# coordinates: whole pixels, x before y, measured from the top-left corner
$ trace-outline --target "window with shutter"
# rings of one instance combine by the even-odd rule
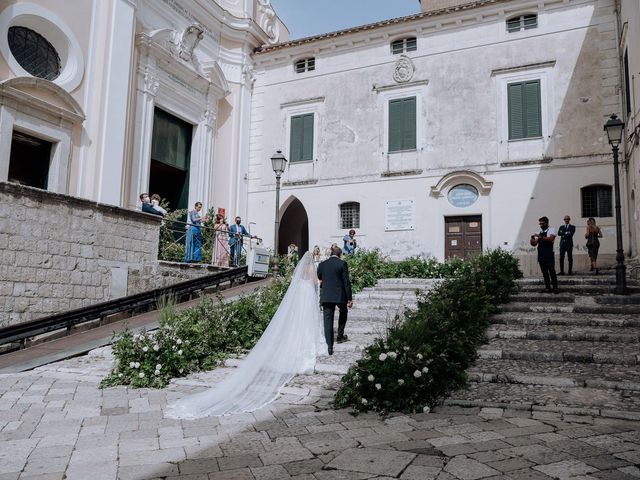
[[[521,82],[508,84],[508,117],[509,139],[514,140],[526,138],[534,138],[542,136],[541,105],[540,80],[533,80],[531,81]]]
[[[310,113],[291,117],[290,142],[290,162],[310,161],[313,160],[314,119],[314,114]]]
[[[389,152],[408,150],[416,149],[416,97],[409,97],[407,98],[397,99],[389,101]]]

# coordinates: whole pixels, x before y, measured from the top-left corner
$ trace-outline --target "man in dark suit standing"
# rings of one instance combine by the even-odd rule
[[[573,244],[573,237],[575,233],[575,226],[570,223],[570,215],[565,215],[563,225],[558,228],[558,235],[560,238],[560,270],[559,275],[564,275],[564,258],[566,253],[568,264],[568,275],[572,275],[573,260],[572,256]]]
[[[334,314],[336,305],[339,311],[337,342],[342,343],[349,339],[344,333],[347,320],[348,308],[352,308],[352,293],[347,263],[341,259],[342,251],[338,246],[331,247],[331,257],[320,263],[317,270],[317,274],[318,278],[321,282],[322,287],[320,300],[322,304],[323,310],[325,338],[328,346],[328,351],[329,355],[333,355]]]

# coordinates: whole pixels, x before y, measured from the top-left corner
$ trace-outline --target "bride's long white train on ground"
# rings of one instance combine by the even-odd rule
[[[322,331],[317,291],[318,282],[312,257],[308,251],[301,259],[293,273],[291,283],[278,309],[261,337],[249,354],[241,361],[239,367],[211,389],[185,397],[168,406],[164,414],[169,418],[189,419],[249,412],[259,409],[277,398],[282,387],[296,375],[313,372],[318,349],[324,343]]]

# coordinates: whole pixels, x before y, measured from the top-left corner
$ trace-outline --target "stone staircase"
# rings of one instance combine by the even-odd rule
[[[521,281],[521,291],[491,319],[491,325],[487,332],[488,343],[479,349],[476,362],[468,371],[471,388],[453,394],[445,403],[452,405],[518,408],[532,410],[559,411],[568,414],[584,414],[617,418],[640,419],[640,283],[629,280],[630,296],[620,296],[611,294],[615,279],[612,275],[559,277],[561,294],[555,295],[538,293],[544,287],[540,279],[525,279]]]

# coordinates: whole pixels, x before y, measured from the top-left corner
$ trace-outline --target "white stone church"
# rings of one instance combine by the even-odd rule
[[[625,114],[633,73],[624,70],[621,36],[625,24],[637,29],[637,4],[628,20],[621,5],[633,0],[423,0],[417,14],[293,41],[268,0],[0,0],[0,179],[134,210],[140,192],[159,193],[175,208],[190,208],[196,200],[239,216],[273,247],[276,179],[269,158],[279,149],[288,160],[280,197],[280,253],[292,242],[304,250],[337,242],[353,227],[362,248],[378,247],[395,259],[415,254],[438,257],[467,256],[487,248],[503,247],[520,255],[525,269],[533,268],[535,252],[527,243],[543,214],[557,227],[567,213],[577,227],[577,257],[586,255],[582,238],[587,217],[595,217],[604,232],[602,258],[615,251],[612,155],[602,127],[610,113]],[[636,256],[635,167],[621,169],[625,250]],[[637,70],[636,51],[626,51]]]

